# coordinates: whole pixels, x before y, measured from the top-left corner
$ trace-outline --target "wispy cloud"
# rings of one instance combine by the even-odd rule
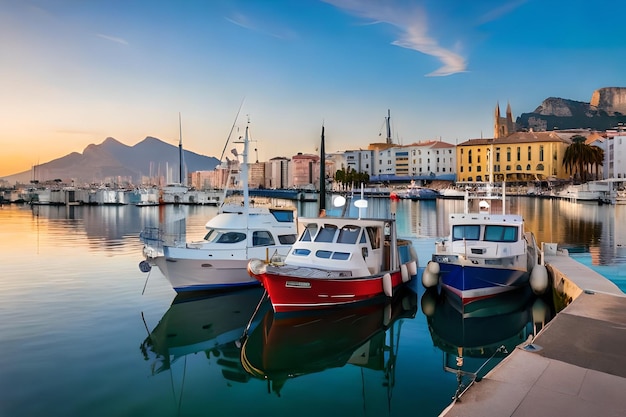
[[[505,15],[510,13],[527,2],[527,0],[512,0],[497,7],[482,15],[478,22],[480,24],[487,23],[498,19]]]
[[[230,17],[225,17],[226,20],[236,25],[248,30],[268,36],[273,37],[279,39],[292,39],[296,36],[294,32],[286,29],[279,31],[274,30],[270,31],[262,27],[258,24],[245,15],[240,13],[236,13]]]
[[[440,45],[438,40],[428,34],[428,17],[425,11],[417,5],[408,6],[404,4],[377,0],[321,0],[325,2],[359,17],[372,20],[372,23],[386,23],[400,31],[398,39],[392,42],[393,45],[413,50],[437,58],[443,65],[426,76],[445,76],[467,71],[467,63],[464,57],[458,53]]]
[[[102,34],[97,34],[98,37],[117,43],[124,45],[128,45],[129,44],[125,39]]]

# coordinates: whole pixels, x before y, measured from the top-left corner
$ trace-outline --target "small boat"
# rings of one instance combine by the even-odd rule
[[[416,185],[413,179],[410,184],[405,188],[401,188],[394,191],[389,195],[393,199],[397,198],[400,199],[409,199],[413,201],[426,200],[434,200],[439,196],[439,192],[435,190],[429,188]]]
[[[504,184],[498,194],[493,185],[489,184],[477,194],[470,195],[469,190],[466,195],[464,213],[451,214],[449,218],[450,234],[446,239],[436,242],[435,250],[422,275],[422,284],[427,288],[440,285],[460,302],[461,309],[468,304],[528,285],[537,293],[542,293],[547,287],[548,280],[547,271],[541,259],[540,252],[533,233],[525,230],[523,218],[515,214],[506,214],[506,198]],[[489,201],[501,201],[502,214],[492,214]],[[469,211],[470,202],[479,201],[479,210],[474,212]]]
[[[417,256],[410,241],[397,238],[395,212],[390,219],[362,219],[362,214],[367,206],[367,200],[363,199],[363,187],[361,197],[354,204],[359,210],[359,218],[325,216],[325,179],[321,170],[320,179],[320,218],[298,218],[300,235],[285,258],[279,262],[254,259],[249,262],[248,269],[250,276],[261,282],[268,294],[275,313],[285,313],[321,309],[352,304],[372,300],[378,297],[392,297],[399,287],[410,281],[417,272]],[[325,156],[324,126],[322,129],[320,152],[322,162]],[[334,205],[341,208],[346,202],[344,197],[337,197]]]
[[[381,300],[377,303],[366,303],[339,309],[320,311],[305,315],[289,316],[278,316],[270,309],[264,315],[256,327],[243,340],[241,351],[241,362],[245,370],[253,377],[268,381],[268,390],[281,396],[281,390],[288,380],[334,368],[339,368],[350,365],[383,372],[384,376],[383,385],[389,388],[393,388],[393,374],[399,347],[401,325],[404,319],[413,319],[417,312],[417,294],[411,289],[404,287],[393,300]]]
[[[417,257],[410,241],[396,238],[396,219],[372,219],[333,217],[302,218],[298,220],[302,232],[284,260],[278,263],[258,259],[250,261],[248,268],[250,275],[262,283],[268,293],[275,313],[282,313],[347,305],[365,301],[378,297],[392,297],[397,288],[410,281],[417,271]]]
[[[248,261],[253,258],[269,259],[284,257],[297,238],[296,212],[294,207],[252,207],[249,197],[248,182],[248,127],[246,125],[241,176],[243,187],[243,202],[239,204],[229,203],[222,205],[217,215],[210,219],[205,226],[207,232],[203,240],[179,244],[163,243],[162,254],[158,251],[145,252],[149,265],[157,265],[168,280],[176,292],[198,291],[258,285],[258,281],[248,275],[247,270]],[[145,262],[139,265],[143,272],[149,270]]]

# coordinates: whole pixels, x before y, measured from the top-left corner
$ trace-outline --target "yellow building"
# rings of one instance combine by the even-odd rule
[[[572,141],[561,137],[556,132],[517,132],[505,137],[485,139],[472,139],[457,145],[456,171],[457,181],[464,182],[497,181],[516,182],[523,182],[552,179],[569,179],[570,175],[566,170],[562,163],[565,151]]]

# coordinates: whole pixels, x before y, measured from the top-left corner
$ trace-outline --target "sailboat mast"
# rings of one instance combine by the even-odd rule
[[[186,182],[184,176],[184,159],[183,155],[182,138],[182,130],[181,115],[179,111],[179,183],[184,186]]]
[[[324,125],[322,125],[321,141],[320,148],[320,181],[319,204],[319,212],[321,216],[325,210],[326,206],[325,204],[326,200],[326,190],[325,167],[325,146]]]
[[[391,130],[390,121],[390,109],[388,109],[388,115],[386,119],[386,124],[387,134],[386,143],[388,144],[392,144]]]

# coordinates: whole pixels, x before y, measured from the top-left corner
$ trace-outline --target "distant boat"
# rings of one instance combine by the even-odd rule
[[[416,185],[415,181],[413,179],[408,186],[404,188],[399,188],[393,191],[392,192],[391,198],[408,199],[413,201],[424,200],[433,200],[437,198],[440,192],[429,188]]]
[[[248,126],[246,126],[241,174],[243,185],[243,204],[224,204],[217,215],[209,220],[205,226],[207,232],[203,240],[176,244],[167,243],[162,245],[162,254],[158,251],[144,251],[148,264],[158,266],[176,292],[210,290],[246,286],[259,285],[258,281],[248,275],[247,266],[249,259],[255,258],[266,259],[284,257],[297,238],[296,211],[291,207],[251,207],[248,190],[248,163],[247,159],[249,140]],[[150,269],[143,264],[144,271]]]
[[[543,292],[547,286],[547,271],[541,259],[540,252],[533,233],[524,229],[524,221],[520,215],[506,214],[506,197],[503,183],[500,193],[496,191],[492,184],[486,184],[484,188],[478,187],[486,193],[466,194],[464,213],[449,214],[450,232],[444,240],[436,242],[435,250],[422,275],[422,283],[427,288],[440,285],[457,299],[462,309],[472,302],[479,301],[521,287],[530,285],[536,292]],[[501,214],[492,214],[490,202],[499,201],[502,205]],[[478,204],[478,210],[469,212],[470,201]]]

